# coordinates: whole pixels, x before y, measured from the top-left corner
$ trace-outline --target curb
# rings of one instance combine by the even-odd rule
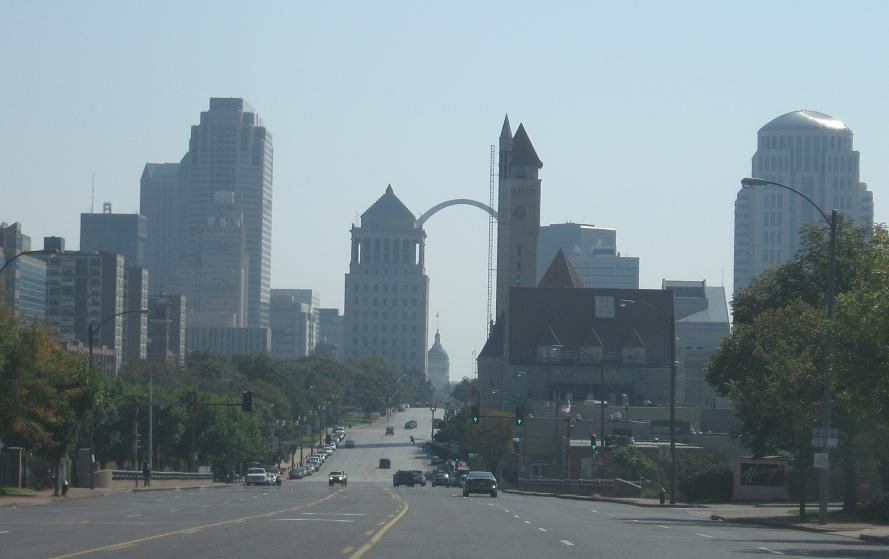
[[[889,545],[889,536],[876,536],[865,534],[861,534],[857,537],[861,540],[871,543],[877,543],[887,545]]]
[[[677,509],[700,508],[708,508],[703,505],[689,504],[663,504],[665,505],[658,504],[640,503],[619,498],[615,498],[596,496],[588,496],[550,493],[521,491],[512,489],[501,489],[501,492],[518,495],[548,497],[582,501],[599,502],[605,502],[635,506],[645,508],[670,508]]]
[[[860,534],[856,536],[847,535],[828,530],[775,520],[745,517],[731,518],[727,518],[714,514],[709,519],[716,521],[729,523],[744,524],[767,526],[777,528],[790,529],[812,533],[816,533],[862,540],[872,543],[889,544],[889,536],[876,536],[864,534]]]

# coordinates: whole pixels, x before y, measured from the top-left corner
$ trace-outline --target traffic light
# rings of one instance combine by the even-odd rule
[[[597,438],[595,434],[591,434],[590,439],[591,450],[596,450],[598,445],[597,444]]]
[[[243,411],[248,412],[253,412],[252,397],[252,391],[248,390],[242,391],[242,401],[241,406]]]
[[[477,424],[480,422],[481,415],[480,414],[480,407],[478,403],[473,403],[471,407],[471,419],[472,423]]]
[[[515,419],[514,421],[516,425],[523,425],[525,421],[525,412],[523,406],[517,406],[515,409]]]

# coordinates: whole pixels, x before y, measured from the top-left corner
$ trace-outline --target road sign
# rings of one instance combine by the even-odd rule
[[[828,453],[814,453],[813,458],[813,464],[815,468],[819,469],[823,469],[828,468]]]
[[[823,445],[823,438],[819,437],[813,437],[811,440],[811,444],[813,448],[821,448]],[[828,448],[834,448],[838,447],[838,438],[827,438],[827,444]]]
[[[812,428],[812,438],[822,438],[825,436],[825,432],[824,428],[818,427]],[[827,434],[828,438],[839,438],[839,429],[835,428],[829,429]]]
[[[278,437],[274,436],[270,436],[268,439],[268,445],[271,451],[276,453],[279,447],[279,441]]]

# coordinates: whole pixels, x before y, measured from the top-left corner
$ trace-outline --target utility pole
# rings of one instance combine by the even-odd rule
[[[153,369],[150,370],[149,389],[149,415],[148,419],[149,423],[148,436],[148,465],[149,471],[153,470]],[[150,477],[149,479],[149,486],[150,484]]]

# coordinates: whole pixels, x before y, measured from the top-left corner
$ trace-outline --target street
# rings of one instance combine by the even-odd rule
[[[889,555],[886,546],[864,544],[853,539],[789,530],[711,522],[702,509],[663,509],[504,494],[495,499],[487,496],[462,497],[459,488],[392,487],[391,475],[396,469],[427,468],[407,436],[428,437],[430,415],[427,409],[410,409],[391,418],[397,435],[385,437],[383,424],[347,429],[347,437],[356,441],[356,449],[339,449],[318,474],[303,480],[285,481],[282,487],[229,486],[205,490],[137,492],[16,509],[0,509],[0,558],[58,557],[295,557],[399,558],[506,557],[513,559],[548,557],[705,558],[782,555],[790,557],[875,558]],[[347,487],[328,488],[326,471],[343,468],[351,479]],[[376,463],[382,456],[392,459],[392,470],[379,470]],[[420,428],[406,432],[401,428],[407,419],[417,419]]]

